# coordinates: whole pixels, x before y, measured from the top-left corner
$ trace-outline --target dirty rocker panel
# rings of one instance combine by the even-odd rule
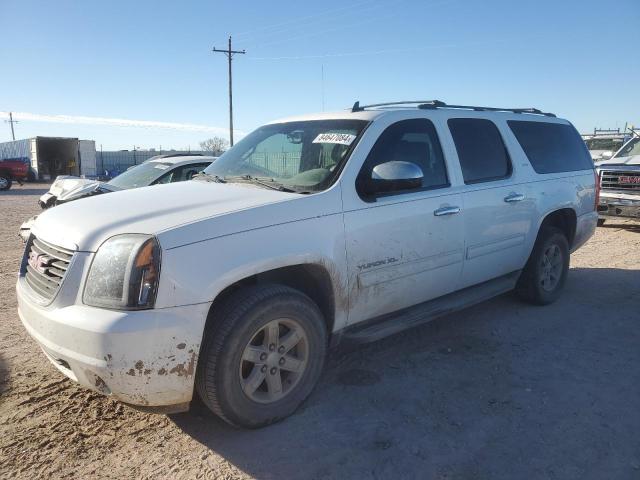
[[[337,334],[332,342],[332,346],[346,346],[372,342],[405,330],[428,322],[441,316],[460,310],[510,291],[514,289],[521,272],[518,270],[508,274],[423,303],[381,316],[347,327]]]

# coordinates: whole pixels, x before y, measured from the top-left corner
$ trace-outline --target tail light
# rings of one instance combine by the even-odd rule
[[[595,184],[595,201],[594,208],[597,212],[597,210],[599,203],[601,185],[601,181],[600,174],[597,170],[594,170]]]

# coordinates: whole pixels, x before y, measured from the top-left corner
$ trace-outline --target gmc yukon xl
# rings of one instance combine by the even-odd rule
[[[523,300],[542,305],[555,301],[561,293],[569,271],[569,255],[587,241],[597,227],[597,188],[593,164],[582,138],[569,122],[535,109],[507,109],[451,105],[433,101],[359,106],[341,112],[299,116],[264,125],[242,139],[193,181],[124,191],[62,205],[39,215],[27,243],[16,288],[21,321],[49,359],[62,373],[85,387],[139,407],[162,412],[187,410],[195,392],[214,413],[235,426],[260,427],[290,415],[311,392],[319,377],[329,348],[342,342],[369,342],[514,289]]]

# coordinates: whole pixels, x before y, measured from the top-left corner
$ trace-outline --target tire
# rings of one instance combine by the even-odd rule
[[[218,416],[233,426],[256,428],[268,425],[291,415],[312,391],[321,374],[327,350],[327,333],[324,319],[318,307],[309,297],[298,291],[282,285],[262,285],[242,289],[226,300],[210,319],[210,325],[205,334],[196,376],[196,389],[204,404]],[[281,386],[279,393],[277,386],[279,378]],[[292,341],[297,341],[294,347],[290,346]],[[295,367],[298,371],[289,371]]]
[[[0,191],[5,191],[10,189],[12,185],[12,178],[9,176],[5,174],[0,173]]]
[[[597,222],[597,226],[600,227],[604,225],[606,220],[604,219],[598,219]]]
[[[546,305],[554,302],[559,298],[565,283],[569,268],[569,248],[567,239],[562,231],[554,227],[542,227],[538,235],[533,250],[519,279],[516,288],[516,293],[523,300],[538,305]],[[555,265],[553,258],[557,258]],[[551,259],[551,263],[547,262]]]

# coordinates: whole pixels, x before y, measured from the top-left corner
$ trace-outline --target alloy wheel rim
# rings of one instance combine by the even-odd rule
[[[557,286],[561,277],[563,269],[563,262],[562,253],[559,246],[556,243],[548,247],[543,253],[540,264],[541,268],[539,281],[543,289],[548,292],[553,291]]]
[[[4,177],[0,177],[0,189],[2,188],[6,188],[6,187],[8,184],[8,180]]]
[[[307,336],[301,325],[293,319],[281,318],[269,322],[256,331],[244,349],[240,360],[239,371],[240,383],[243,391],[248,398],[259,403],[273,403],[282,399],[293,390],[305,372],[308,362],[309,353]]]

